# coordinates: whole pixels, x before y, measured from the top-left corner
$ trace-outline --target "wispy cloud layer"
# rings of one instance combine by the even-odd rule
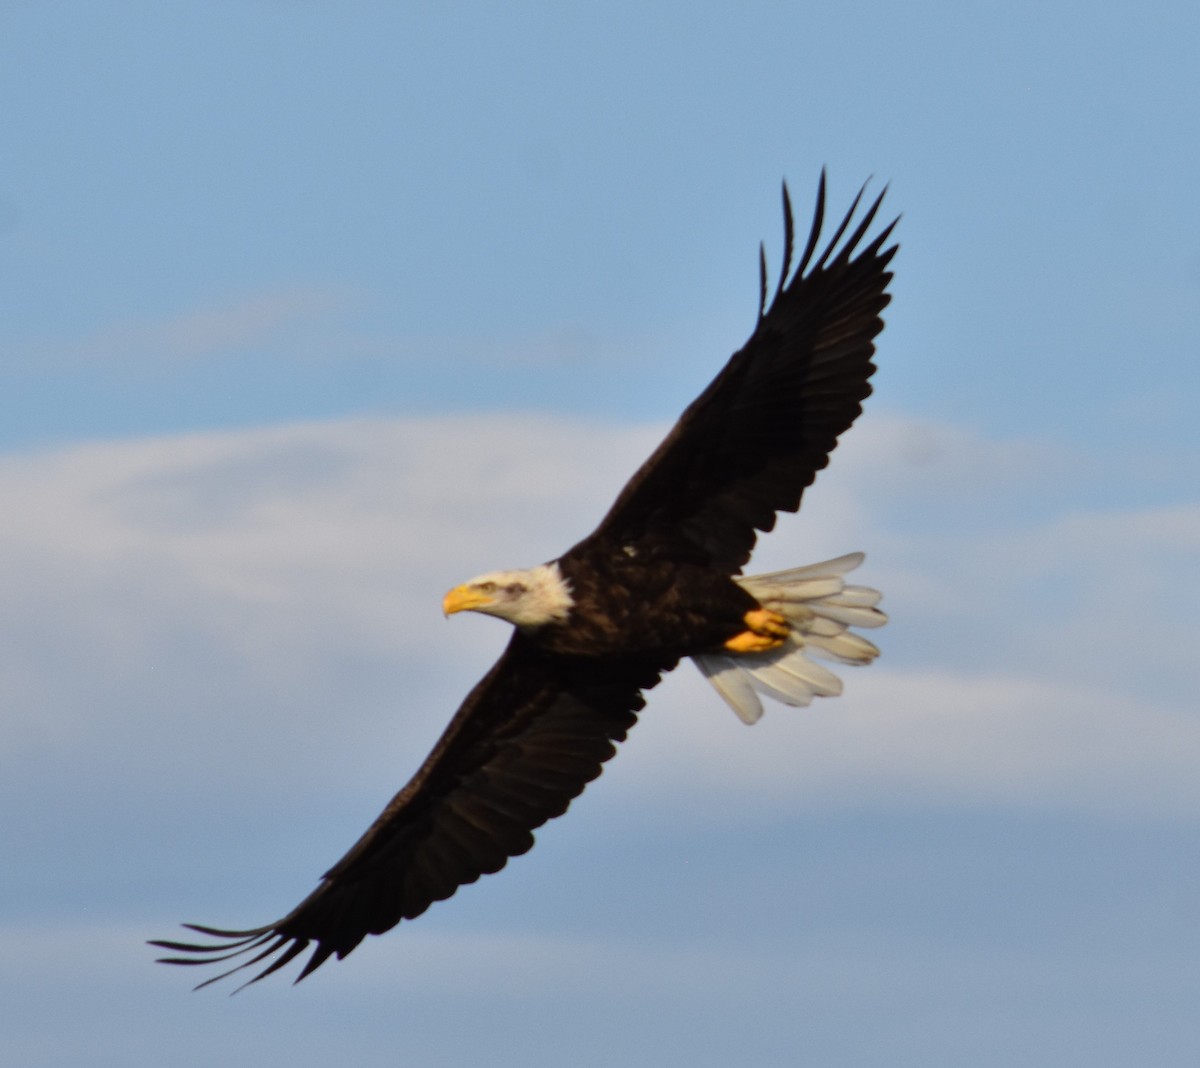
[[[103,444],[0,461],[0,593],[3,597],[0,752],[18,759],[37,752],[61,768],[100,766],[155,791],[190,766],[200,784],[207,766],[248,774],[268,751],[285,756],[291,773],[319,770],[336,750],[348,768],[382,729],[391,737],[387,752],[363,755],[383,775],[407,749],[414,763],[504,638],[494,620],[442,621],[437,606],[446,587],[491,566],[528,565],[553,556],[586,532],[662,430],[498,416],[394,421],[360,420]],[[1050,451],[1035,443],[999,443],[897,419],[880,419],[839,457],[838,475],[816,486],[802,514],[763,542],[762,568],[858,548],[871,551],[864,579],[885,589],[894,623],[880,635],[886,656],[868,671],[847,671],[848,696],[804,712],[773,708],[762,726],[747,734],[697,679],[662,686],[626,760],[647,765],[643,789],[670,787],[682,813],[720,788],[768,802],[789,795],[977,802],[1071,808],[1195,810],[1200,724],[1190,707],[1198,670],[1180,646],[1179,631],[1195,602],[1200,508],[1055,515],[1023,522],[1013,513],[1000,533],[966,516],[956,525],[945,493],[966,504],[986,481],[986,508],[999,510],[1028,489],[1013,473]],[[923,499],[939,512],[935,522],[914,528]]]
[[[228,355],[283,342],[295,352],[297,332],[348,306],[350,299],[348,292],[310,287],[299,287],[251,294],[161,317],[116,321],[80,337],[42,341],[4,353],[9,367],[37,370],[95,364],[127,369],[143,368],[148,364],[171,366]]]

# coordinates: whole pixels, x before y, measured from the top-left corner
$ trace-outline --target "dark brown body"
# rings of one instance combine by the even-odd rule
[[[563,577],[569,582],[575,604],[566,623],[541,627],[534,635],[537,644],[552,653],[596,657],[639,655],[660,656],[673,660],[714,649],[746,628],[744,617],[758,602],[728,576],[700,564],[666,558],[652,546],[614,546],[584,542],[558,560]]]

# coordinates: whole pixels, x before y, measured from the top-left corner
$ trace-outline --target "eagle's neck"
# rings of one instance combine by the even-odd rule
[[[564,577],[557,561],[553,561],[516,574],[518,580],[525,587],[524,592],[514,603],[510,621],[518,627],[537,627],[566,621],[575,603],[568,580]]]

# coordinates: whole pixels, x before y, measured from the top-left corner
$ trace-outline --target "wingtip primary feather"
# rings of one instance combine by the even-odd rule
[[[814,271],[820,270],[826,266],[846,231],[851,221],[858,210],[866,191],[867,182],[859,190],[833,236],[826,245],[825,250],[813,266]]]
[[[889,188],[886,183],[847,239],[846,234],[862,204],[873,177],[863,183],[833,235],[815,260],[824,227],[827,198],[827,171],[822,167],[812,221],[804,248],[793,271],[792,266],[795,242],[794,214],[786,180],[781,184],[784,216],[784,248],[783,261],[776,287],[768,303],[766,248],[760,244],[759,279],[760,299],[758,321],[762,322],[779,303],[782,298],[811,273],[849,263],[878,214]],[[880,255],[880,249],[900,220],[898,215],[859,254],[868,257]],[[881,255],[889,259],[895,250],[894,246]]]
[[[761,322],[766,313],[767,301],[767,266],[765,248],[765,243],[760,242],[759,256],[760,296],[758,315],[759,322]]]
[[[218,940],[210,944],[169,940],[150,940],[148,944],[183,956],[158,957],[155,962],[182,966],[213,965],[252,954],[249,958],[197,984],[193,989],[198,991],[254,966],[278,954],[265,968],[234,989],[231,994],[236,993],[281,969],[310,946],[310,939],[293,937],[280,932],[276,926],[240,931],[233,931],[194,924],[183,924],[184,928]],[[334,951],[319,944],[295,982],[299,982],[323,963]]]
[[[826,171],[824,166],[821,171],[812,222],[805,248],[796,269],[796,277],[802,277],[816,248],[824,222],[827,183],[826,178]]]
[[[791,268],[794,249],[794,219],[788,187],[785,179],[782,185],[782,194],[784,225],[784,246],[782,264],[775,294],[773,300],[777,300],[786,285]]]

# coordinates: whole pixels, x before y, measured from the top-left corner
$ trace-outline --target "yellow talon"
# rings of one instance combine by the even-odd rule
[[[782,646],[789,633],[789,625],[782,615],[769,610],[759,608],[746,613],[743,619],[749,629],[727,640],[724,644],[724,648],[731,652],[744,654],[766,652]]]

